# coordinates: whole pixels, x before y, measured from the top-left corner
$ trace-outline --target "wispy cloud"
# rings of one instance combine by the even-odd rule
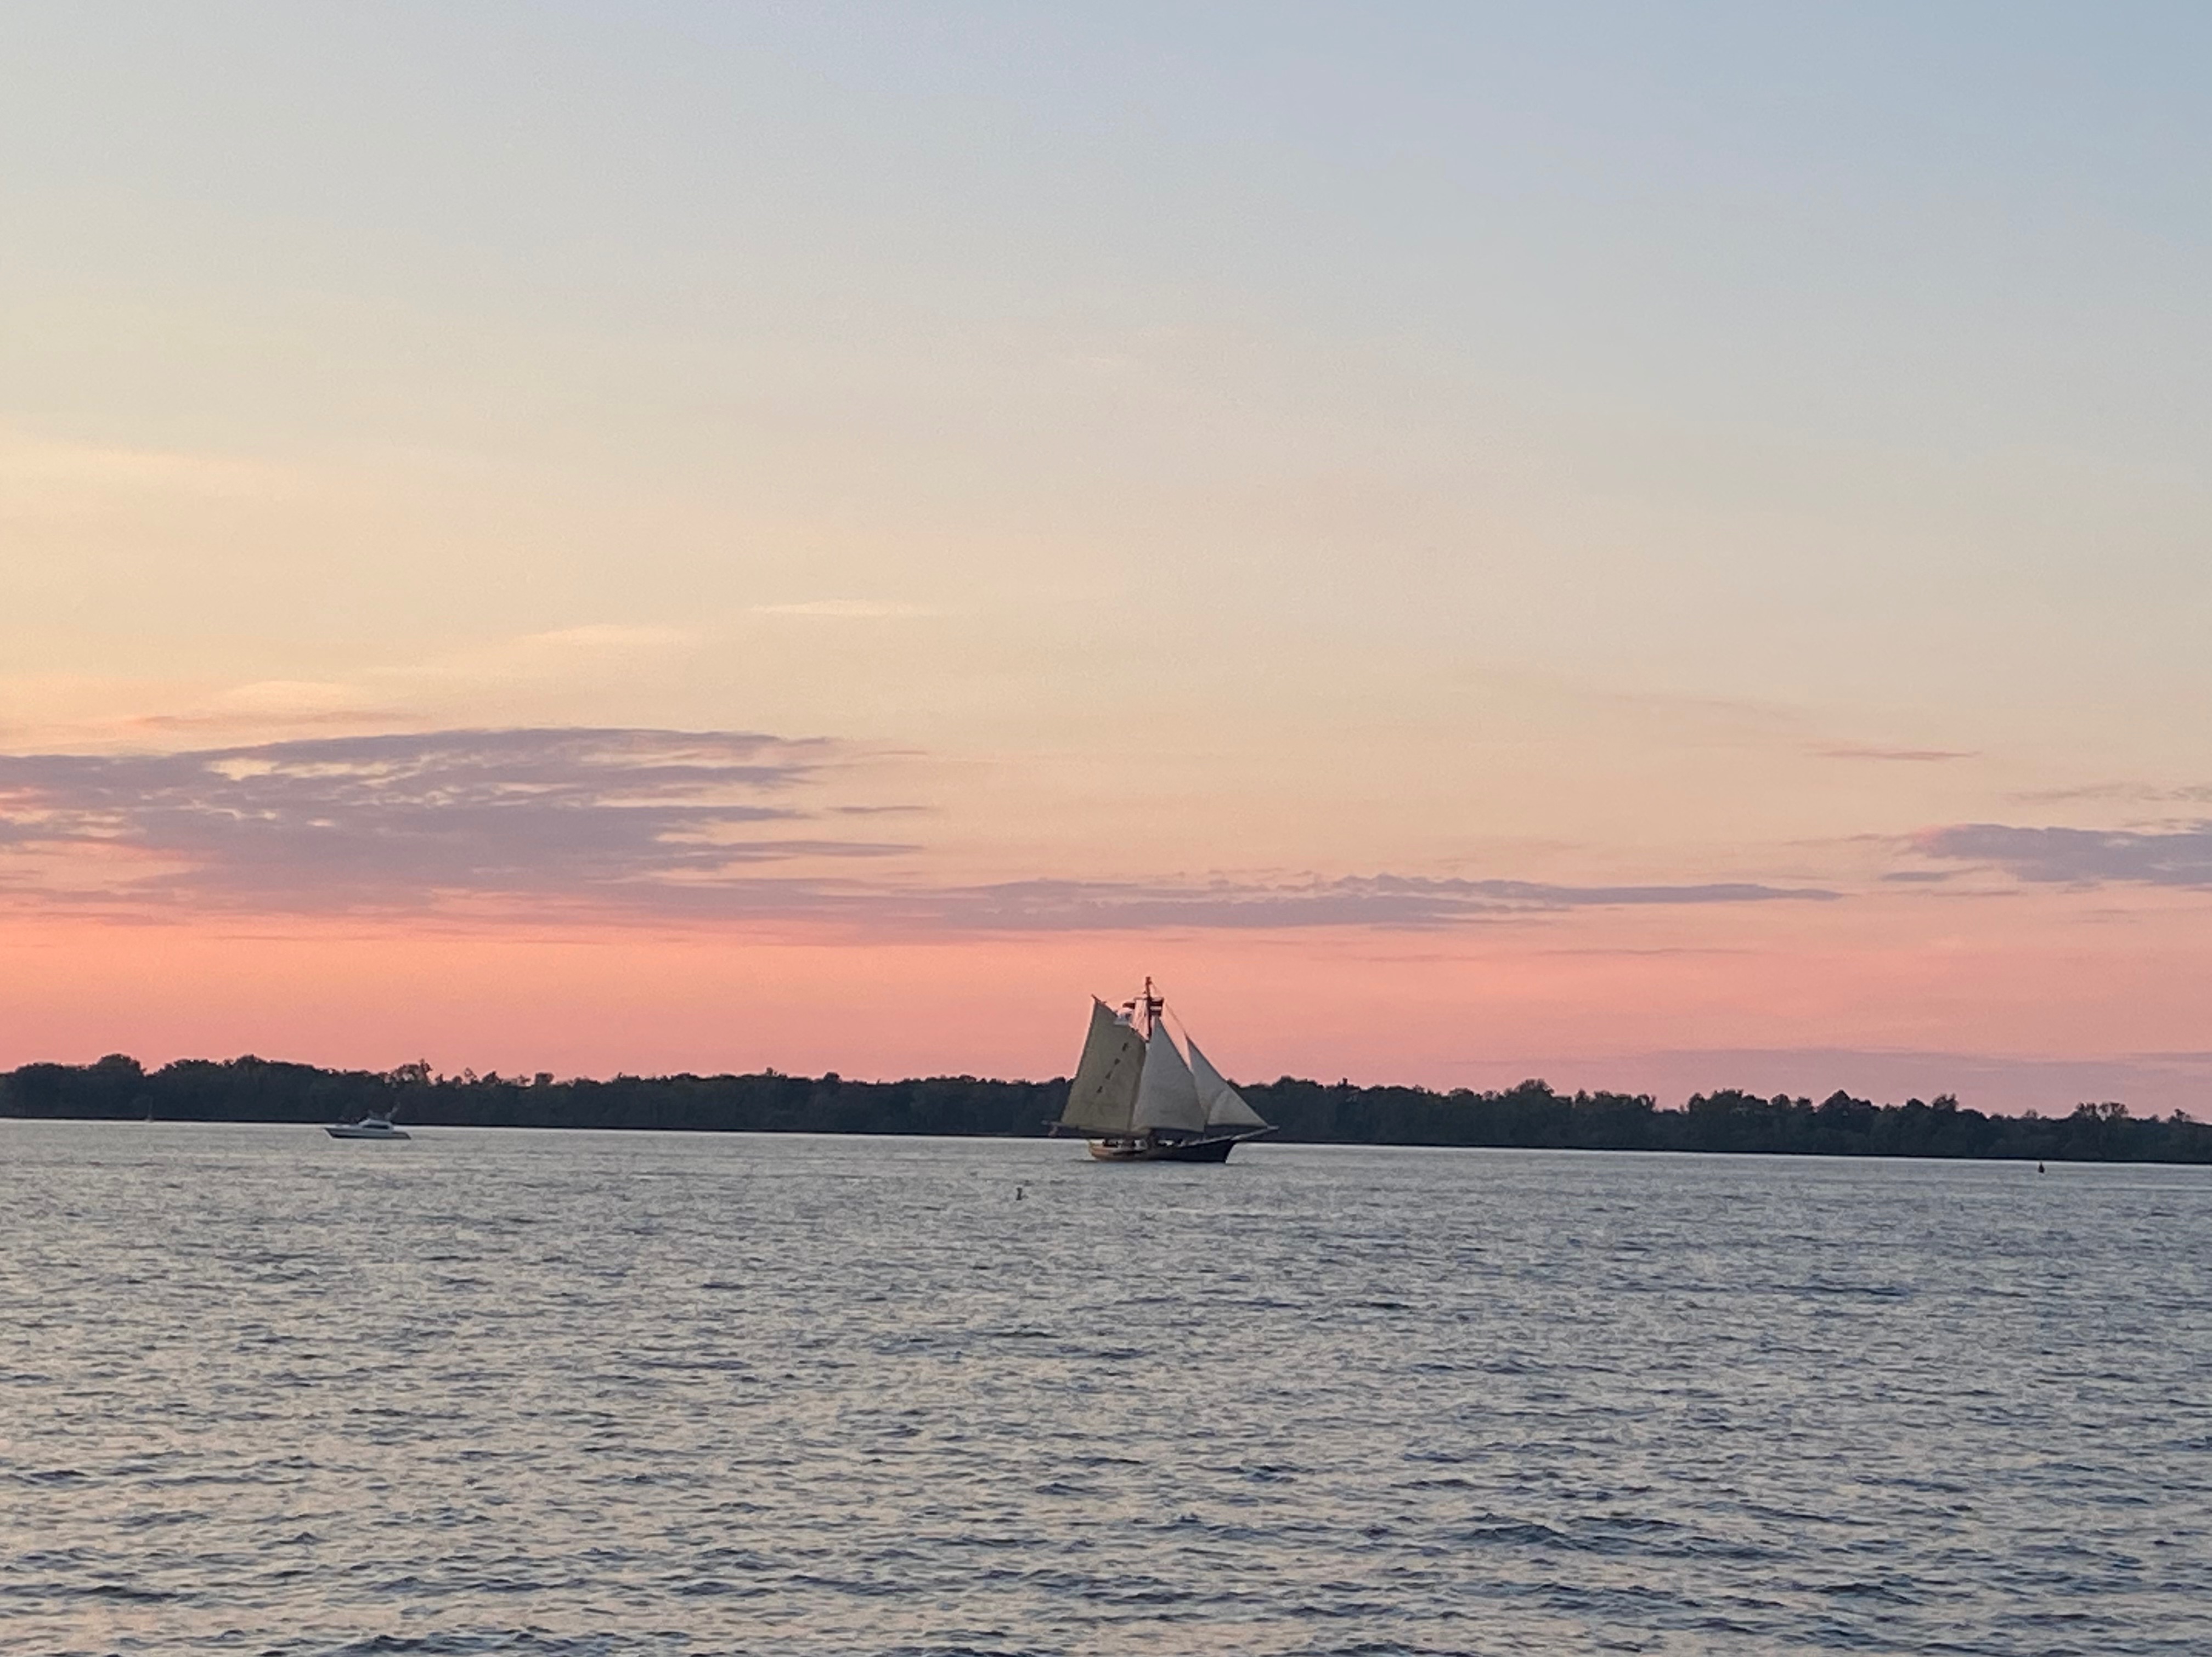
[[[2018,803],[2034,804],[2068,804],[2094,800],[2148,804],[2212,804],[2212,785],[2166,785],[2132,781],[2114,781],[2023,792],[2010,797]]]
[[[0,702],[13,710],[43,710],[44,718],[0,720],[0,738],[14,745],[110,751],[120,747],[185,741],[246,743],[325,734],[439,729],[454,724],[456,710],[499,708],[511,724],[542,723],[543,713],[592,695],[638,695],[642,688],[665,689],[707,645],[702,629],[652,625],[587,623],[520,634],[477,639],[395,660],[332,660],[326,678],[257,680],[225,685],[195,681],[0,675]]]
[[[1928,763],[1937,763],[1979,758],[1976,751],[1926,748],[1893,747],[1856,743],[1838,743],[1819,747],[1808,750],[1815,757],[1829,759]]]
[[[570,678],[582,671],[631,671],[635,664],[682,655],[699,646],[699,634],[678,628],[599,623],[553,629],[467,646],[412,664],[375,670],[371,677],[384,683],[459,680],[496,683],[520,680]]]
[[[2166,829],[2148,831],[2104,830],[2058,827],[2021,827],[1986,823],[1954,825],[1925,831],[1913,838],[1912,847],[1925,858],[1997,868],[2025,882],[2094,887],[2113,883],[2212,889],[2212,822],[2201,821]]]
[[[824,598],[807,601],[751,606],[750,613],[756,616],[846,619],[869,619],[930,616],[940,613],[932,607],[901,603],[858,598]]]
[[[165,754],[0,755],[0,883],[21,900],[242,913],[495,912],[509,916],[829,920],[879,929],[975,932],[1346,927],[1415,930],[1588,908],[1832,900],[1832,891],[1744,883],[1592,885],[1377,873],[1353,877],[1133,880],[1048,879],[939,884],[882,860],[924,849],[902,841],[809,832],[834,820],[850,832],[915,808],[823,798],[826,776],[854,756],[840,744],[739,732],[556,728],[321,737]]]
[[[387,729],[405,720],[403,710],[379,704],[363,687],[333,681],[258,681],[228,688],[187,711],[136,715],[122,722],[125,731],[135,733],[152,731],[199,732],[204,741],[222,732],[270,736],[283,730],[380,727]]]
[[[747,733],[562,729],[442,731],[308,739],[162,755],[40,755],[0,756],[0,847],[23,853],[106,853],[126,871],[114,895],[142,900],[304,910],[420,907],[456,895],[653,901],[664,887],[715,879],[738,867],[798,858],[884,855],[898,847],[757,832],[808,815],[787,797],[830,758],[830,746]]]
[[[33,507],[81,503],[123,495],[183,495],[219,500],[264,500],[294,493],[300,483],[295,474],[264,462],[216,454],[63,440],[0,430],[0,501]]]
[[[1739,883],[1583,887],[1500,879],[1460,879],[1381,875],[1279,882],[1137,883],[1038,880],[963,888],[931,894],[924,901],[939,916],[966,926],[1006,930],[1120,930],[1187,927],[1248,929],[1346,926],[1420,928],[1579,908],[1832,900],[1839,895],[1826,890]]]

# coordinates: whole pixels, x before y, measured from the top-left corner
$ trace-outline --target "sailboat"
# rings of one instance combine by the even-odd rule
[[[1141,994],[1115,1009],[1094,998],[1090,1027],[1065,1108],[1053,1130],[1084,1134],[1094,1157],[1109,1162],[1224,1162],[1237,1144],[1273,1131],[1225,1080],[1185,1031],[1188,1059],[1166,1029],[1164,1002],[1147,977]]]

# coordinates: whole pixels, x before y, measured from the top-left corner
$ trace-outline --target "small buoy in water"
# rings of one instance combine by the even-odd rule
[[[1024,1194],[1024,1187],[1018,1185],[1016,1192],[1016,1201],[1023,1200]]]
[[[2039,1161],[2038,1164],[2038,1172],[2039,1175],[2046,1172],[2045,1164]]]

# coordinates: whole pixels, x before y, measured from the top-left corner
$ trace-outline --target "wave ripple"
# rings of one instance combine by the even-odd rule
[[[2177,1654],[2212,1650],[2210,1182],[2200,1169],[2006,1166],[1252,1146],[1225,1168],[1100,1168],[1066,1144],[428,1130],[404,1145],[355,1144],[274,1126],[0,1123],[0,1644],[30,1654],[430,1654],[1048,1656],[1083,1653],[1370,1657],[1541,1652]]]

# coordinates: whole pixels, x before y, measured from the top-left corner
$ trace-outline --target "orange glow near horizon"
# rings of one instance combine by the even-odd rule
[[[1968,905],[1975,929],[1898,944],[1895,920],[1820,912],[1820,925],[1664,922],[1588,914],[1413,934],[1321,927],[1270,933],[1089,933],[873,940],[791,927],[776,935],[626,928],[478,932],[292,921],[248,927],[16,920],[0,939],[12,1014],[0,1041],[0,1064],[87,1060],[118,1050],[149,1062],[245,1053],[377,1070],[424,1057],[439,1070],[594,1075],[775,1069],[873,1079],[951,1073],[1042,1077],[1066,1072],[1088,992],[1119,997],[1149,972],[1225,1067],[1238,1076],[1496,1088],[1540,1073],[1556,1085],[1651,1090],[1673,1102],[1692,1088],[1748,1084],[1803,1092],[1853,1084],[1849,1050],[1899,1055],[1871,1072],[1923,1096],[1953,1090],[1984,1108],[2063,1108],[2084,1060],[2182,1050],[2212,948],[2195,926],[2081,926],[2063,949],[2039,948],[2033,920],[2010,905]],[[2198,1077],[2135,1079],[2143,1107],[2188,1102]],[[1975,1063],[1975,1054],[2010,1055],[2010,1070]]]

